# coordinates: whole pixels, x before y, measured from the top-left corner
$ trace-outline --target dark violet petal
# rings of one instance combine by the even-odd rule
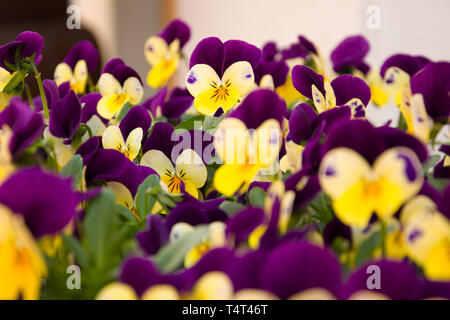
[[[339,297],[341,289],[340,278],[341,274],[340,265],[337,259],[327,251],[306,242],[295,242],[293,243],[286,243],[278,247],[268,254],[267,258],[261,267],[260,276],[260,282],[261,288],[274,293],[282,299],[288,298],[292,295],[311,288],[325,288],[337,297]]]
[[[94,158],[97,151],[97,150],[102,148],[102,137],[98,136],[93,136],[84,142],[78,149],[76,153],[82,156],[84,165],[86,165],[86,166],[90,164]]]
[[[322,121],[326,121],[325,122],[324,132],[327,133],[329,128],[341,121],[347,121],[351,119],[351,111],[350,107],[346,106],[340,106],[342,107],[333,108],[325,111],[317,115],[313,120],[311,124],[312,129],[315,130],[319,126]]]
[[[143,145],[143,154],[150,150],[159,150],[163,152],[171,160],[171,155],[174,144],[174,141],[172,141],[172,136],[174,132],[173,127],[169,124],[165,122],[157,122],[153,127],[151,133]]]
[[[262,56],[261,54],[262,61],[272,61],[274,60],[276,55],[278,52],[278,50],[275,42],[269,42],[265,44],[262,49]]]
[[[54,234],[63,229],[70,221],[76,213],[76,208],[79,202],[79,196],[72,190],[70,179],[63,179],[53,174],[47,173],[36,167],[22,170],[15,173],[0,185],[0,202],[9,207],[14,212],[23,216],[28,227],[35,237],[39,237],[48,234]]]
[[[375,129],[378,135],[383,141],[386,149],[394,147],[401,146],[407,147],[414,151],[421,162],[423,163],[427,160],[428,156],[427,148],[420,140],[413,136],[399,129],[391,127],[386,126],[382,126]]]
[[[15,41],[8,43],[0,47],[0,67],[7,69],[4,63],[5,60],[11,64],[15,64],[14,58],[16,50],[21,45],[20,54],[20,58],[30,57],[35,54],[34,62],[38,65],[42,57],[41,53],[43,48],[44,42],[43,37],[39,34],[35,32],[30,31],[26,31],[21,33],[16,37]]]
[[[194,49],[191,55],[189,67],[191,68],[197,64],[206,64],[212,67],[220,77],[222,76],[224,64],[225,54],[225,49],[224,45],[220,39],[216,37],[210,37],[204,39],[200,41]]]
[[[445,159],[445,155],[442,160],[438,162],[434,168],[433,169],[433,176],[436,178],[444,178],[449,179],[450,177],[450,166],[444,166]],[[450,145],[442,145],[439,150],[444,153],[445,153],[446,156],[450,156]]]
[[[224,73],[226,69],[234,63],[241,61],[248,61],[251,65],[254,70],[261,59],[261,50],[255,46],[248,43],[244,41],[238,40],[229,40],[224,43],[225,55],[223,69]]]
[[[152,214],[147,217],[146,226],[147,226],[145,230],[140,232],[135,236],[142,250],[144,250],[146,254],[151,255],[156,254],[163,245],[169,241],[169,232],[166,228],[163,223],[164,220],[161,216]]]
[[[142,170],[141,167],[136,165],[132,161],[125,157],[126,159],[122,160],[124,168],[120,175],[114,176],[104,177],[105,181],[113,181],[118,182],[126,186],[132,195],[134,197],[140,184],[144,181],[148,174],[157,174],[153,169],[149,168],[151,170]]]
[[[90,93],[85,95],[80,98],[80,103],[83,105],[81,115],[81,123],[85,123],[90,120],[93,115],[97,116],[101,119],[104,124],[107,124],[108,120],[103,118],[98,114],[97,109],[97,105],[102,96],[98,93]]]
[[[379,268],[380,274],[380,289],[375,288],[369,291],[376,293],[380,293],[385,295],[394,300],[415,300],[420,298],[421,290],[421,285],[417,277],[415,269],[406,263],[400,262],[396,262],[385,260],[373,262],[366,265],[354,272],[347,282],[343,298],[347,298],[357,291],[363,290],[367,290],[367,281],[369,276],[375,273],[374,271],[368,272],[368,267],[372,265]]]
[[[183,21],[179,19],[174,19],[160,32],[158,36],[164,39],[168,44],[172,43],[175,39],[179,39],[180,43],[180,49],[182,49],[187,41],[190,39],[190,29],[188,25]]]
[[[328,151],[334,148],[341,147],[346,147],[354,150],[364,157],[371,163],[386,149],[385,144],[382,137],[372,125],[368,121],[362,120],[350,120],[348,121],[342,121],[330,128],[329,132],[325,141],[325,150]]]
[[[298,144],[303,140],[310,138],[313,132],[311,124],[313,120],[317,115],[314,109],[309,105],[305,103],[300,104],[293,110],[289,119],[289,135],[292,141]]]
[[[225,271],[232,281],[233,285],[235,291],[248,288],[259,288],[260,284],[259,283],[261,269],[261,265],[263,265],[267,255],[265,251],[261,250],[252,251],[240,257],[236,257],[233,264],[229,265],[229,268]]]
[[[281,55],[283,60],[287,60],[296,58],[300,58],[305,59],[307,58],[309,54],[309,50],[306,49],[302,44],[298,43],[293,43],[288,47],[284,49],[281,50]]]
[[[58,87],[55,81],[50,79],[47,79],[43,80],[43,86],[47,104],[50,110],[59,98],[59,94]],[[38,96],[40,101],[40,110],[42,110],[42,101],[40,97],[41,96]]]
[[[299,43],[308,51],[313,53],[317,55],[317,50],[314,44],[304,36],[303,35],[299,35],[298,38]]]
[[[80,41],[71,48],[65,57],[64,62],[68,64],[73,70],[75,66],[78,61],[82,60],[86,61],[88,72],[91,73],[94,71],[97,66],[99,58],[99,55],[97,50],[94,46],[90,41]]]
[[[242,242],[246,241],[251,232],[264,221],[265,216],[263,210],[259,208],[247,208],[237,213],[231,218],[227,222],[227,226],[226,231],[227,237],[231,239],[236,247]]]
[[[248,194],[254,187],[258,187],[262,189],[267,192],[267,191],[271,184],[270,182],[258,181],[253,181],[249,186],[247,192]]]
[[[450,299],[450,282],[436,282],[425,280],[422,285],[422,291],[420,299],[441,298],[448,299],[446,300]]]
[[[354,77],[348,74],[344,74],[334,79],[331,83],[336,99],[336,105],[340,106],[345,104],[354,98],[358,98],[365,106],[369,103],[371,96],[370,88],[365,82],[365,81],[358,77]]]
[[[300,210],[304,208],[312,201],[313,201],[316,196],[321,190],[317,175],[313,175],[308,177],[305,185],[302,189],[297,190],[296,186],[305,175],[305,172],[299,171],[288,178],[285,182],[286,190],[294,190],[296,194],[293,206],[293,211]]]
[[[0,114],[0,128],[4,125],[8,125],[11,129],[13,134],[10,143],[10,150],[14,158],[18,157],[22,151],[31,145],[42,133],[44,129],[42,115],[34,111],[27,104],[23,103],[19,97],[11,98],[10,105],[3,110]]]
[[[170,231],[173,226],[177,223],[181,222],[185,222],[194,226],[202,224],[208,223],[208,216],[206,211],[202,210],[200,204],[196,202],[182,202],[177,204],[177,206],[170,211],[166,218],[165,223],[166,228]]]
[[[435,63],[429,63],[419,72],[412,77],[410,82],[411,86],[411,90],[413,94],[419,93],[423,95],[426,110],[429,116],[436,121],[449,119],[450,113],[450,62],[439,62]]]
[[[229,114],[229,117],[237,118],[244,122],[248,129],[256,129],[265,121],[269,119],[275,119],[280,123],[280,127],[282,127],[282,123],[286,108],[285,102],[277,94],[270,90],[266,89],[260,89],[252,92],[244,99],[240,106]]]
[[[175,136],[173,140],[174,144],[171,154],[171,158],[175,162],[181,152],[187,149],[192,149],[198,154],[205,164],[207,164],[211,161],[215,154],[214,144],[213,143],[214,137],[210,133],[200,130],[186,130],[179,133]]]
[[[320,74],[316,73],[316,72],[308,66],[298,65],[292,69],[292,79],[293,85],[297,91],[298,91],[307,98],[312,99],[312,90],[311,92],[312,85],[315,85],[320,92],[325,96],[324,81],[324,77]]]
[[[427,63],[431,62],[427,58],[419,56],[413,56],[406,54],[395,54],[386,59],[383,63],[380,69],[380,74],[383,78],[387,70],[391,67],[397,67],[412,76],[424,67]]]
[[[209,251],[190,269],[193,273],[195,279],[199,278],[206,273],[212,271],[221,271],[225,272],[234,262],[236,258],[233,250],[226,248],[218,248]]]
[[[370,46],[367,40],[363,36],[357,35],[345,38],[331,53],[331,60],[333,64],[333,69],[338,73],[349,67],[356,67],[364,58],[370,49]]]
[[[111,69],[109,73],[110,73],[118,80],[121,85],[123,85],[125,81],[131,77],[135,77],[136,78],[140,81],[141,85],[143,85],[141,78],[135,70],[127,65],[123,64],[117,64]]]
[[[49,129],[52,135],[57,137],[62,138],[72,139],[80,123],[81,115],[81,105],[75,92],[72,91],[62,99],[58,100],[50,111]]]
[[[263,62],[258,64],[254,70],[255,76],[255,81],[258,85],[264,75],[271,75],[274,83],[275,88],[285,83],[289,71],[289,67],[285,61],[275,61]]]
[[[120,281],[129,285],[134,288],[138,296],[142,295],[149,287],[157,283],[158,283],[160,276],[156,268],[151,261],[143,258],[137,257],[131,257],[124,262],[122,266],[122,270],[120,276]]]
[[[164,104],[162,112],[163,116],[164,116],[170,120],[170,119],[174,119],[178,118],[182,115],[192,106],[194,99],[191,95],[187,96],[178,96],[172,97]]]
[[[120,58],[114,58],[110,60],[104,65],[104,66],[101,72],[102,74],[105,73],[111,73],[113,69],[114,68],[119,65],[125,65],[125,62]]]
[[[95,153],[90,162],[87,166],[85,175],[86,177],[86,182],[89,183],[99,179],[103,179],[111,181],[120,177],[127,168],[130,160],[124,156],[121,152],[111,149],[98,149]]]
[[[341,222],[340,220],[335,217],[333,217],[333,219],[328,223],[324,229],[323,234],[323,239],[325,244],[329,246],[331,246],[333,242],[337,237],[342,237],[340,238],[347,239],[351,244],[352,242],[352,233],[350,227],[349,227]]]
[[[142,106],[151,112],[154,116],[158,116],[158,108],[162,109],[167,95],[168,90],[167,85],[160,90],[152,97],[148,99],[144,102]]]
[[[122,136],[126,139],[132,130],[139,127],[143,129],[144,138],[151,125],[152,121],[151,117],[148,111],[144,107],[136,106],[131,108],[125,116],[120,122],[119,127],[122,133]]]

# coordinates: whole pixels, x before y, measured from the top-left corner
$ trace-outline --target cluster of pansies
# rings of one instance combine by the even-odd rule
[[[450,298],[450,147],[448,126],[450,115],[450,62],[435,62],[424,57],[399,54],[388,57],[378,70],[364,62],[370,47],[364,36],[347,37],[331,53],[332,68],[326,68],[327,61],[313,43],[303,36],[285,49],[270,41],[261,48],[240,40],[223,41],[213,36],[200,41],[189,57],[182,50],[190,36],[190,28],[181,20],[173,20],[165,29],[145,42],[143,53],[151,66],[145,83],[134,69],[118,57],[105,63],[98,80],[92,77],[100,56],[90,41],[77,43],[55,68],[54,79],[42,79],[38,70],[44,40],[38,33],[26,31],[0,49],[0,299],[404,299]],[[399,119],[379,126],[372,125],[370,111],[391,103],[398,107]],[[25,79],[36,78],[40,95],[33,97]],[[146,86],[159,89],[155,95],[144,101]],[[190,67],[186,76],[177,71],[184,62]],[[185,80],[182,87],[173,87],[176,77]]]

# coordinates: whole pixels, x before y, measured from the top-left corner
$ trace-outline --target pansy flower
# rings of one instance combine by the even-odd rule
[[[80,41],[71,48],[64,59],[56,68],[54,74],[54,79],[58,85],[67,81],[70,83],[72,89],[78,94],[83,94],[88,80],[89,74],[93,72],[97,66],[98,60],[98,52],[92,43],[88,41]]]
[[[169,79],[174,73],[177,70],[181,56],[181,51],[183,47],[190,38],[190,28],[186,23],[179,19],[175,19],[169,23],[164,30],[159,33],[159,35],[148,38],[145,44],[144,49],[145,56],[148,62],[152,67],[147,76],[147,82],[151,87],[156,88],[166,84]]]
[[[143,137],[147,132],[151,124],[151,118],[147,110],[141,106],[133,107],[122,120],[119,126],[111,125],[107,127],[103,134],[102,139],[103,148],[108,149],[115,149],[122,153],[131,160],[134,160],[140,151]]]
[[[339,43],[337,47],[333,50],[330,57],[333,64],[334,71],[341,74],[346,73],[353,73],[353,71],[358,70],[364,74],[368,72],[370,68],[364,60],[365,57],[370,50],[370,46],[367,40],[363,36],[359,35],[347,37]]]
[[[102,97],[98,103],[97,110],[99,115],[106,119],[111,119],[119,113],[127,102],[128,103],[133,106],[139,103],[142,99],[144,93],[141,79],[134,69],[128,66],[120,59],[116,58],[109,61],[103,69],[98,84],[99,91]]]
[[[289,72],[289,68],[286,62],[282,61],[261,61],[256,67],[254,71],[255,77],[255,82],[259,88],[265,88],[274,90],[285,83]]]
[[[69,143],[74,136],[79,126],[81,118],[81,111],[82,109],[81,104],[76,94],[73,90],[69,90],[71,91],[64,97],[56,101],[52,106],[50,110],[49,130],[52,135],[59,138],[65,138]]]
[[[192,53],[190,60],[190,68],[186,80],[186,87],[194,98],[194,105],[198,112],[207,115],[214,115],[216,111],[220,108],[225,112],[229,110],[242,98],[246,96],[253,86],[254,80],[254,74],[253,70],[259,61],[261,56],[261,52],[258,48],[243,41],[235,40],[229,40],[224,43],[219,39],[214,37],[210,37],[199,42]]]
[[[405,202],[417,193],[422,186],[423,176],[420,161],[415,152],[408,148],[399,146],[378,150],[372,150],[373,157],[370,162],[364,158],[364,154],[359,153],[353,149],[344,146],[333,148],[327,152],[320,165],[319,172],[319,181],[323,189],[332,199],[333,208],[338,218],[346,224],[353,225],[363,228],[368,224],[373,212],[384,221],[391,217],[399,208]],[[376,143],[370,147],[376,147]],[[358,123],[355,128],[359,126],[363,129]]]
[[[308,67],[299,65],[294,67],[292,71],[293,83],[294,87],[303,95],[308,98],[313,100],[314,105],[319,113],[337,106],[341,106],[348,105],[352,110],[352,116],[355,118],[365,118],[365,106],[369,103],[371,94],[369,86],[360,78],[349,75],[343,75],[336,78],[330,82],[326,81],[322,75],[318,74]]]
[[[14,74],[9,72],[5,69],[0,67],[0,110],[3,110],[9,103],[10,99],[12,95],[5,92],[2,92],[3,90],[12,78],[13,78]]]
[[[272,91],[264,89],[251,92],[238,108],[219,124],[215,134],[214,144],[216,151],[224,163],[216,172],[214,178],[214,186],[220,192],[231,197],[238,190],[245,191],[261,169],[268,168],[273,164],[277,157],[281,146],[281,124],[286,107],[285,103]]]
[[[12,71],[9,67],[16,65],[16,50],[20,48],[20,53],[19,58],[22,59],[29,57],[34,57],[34,62],[37,66],[42,58],[42,53],[44,42],[43,37],[39,34],[35,32],[30,31],[26,31],[21,33],[16,37],[14,41],[8,43],[0,47],[0,67]]]

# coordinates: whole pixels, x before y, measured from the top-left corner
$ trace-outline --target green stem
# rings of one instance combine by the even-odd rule
[[[91,128],[86,124],[80,124],[81,127],[85,128],[88,133],[90,139],[91,138],[93,137],[93,134]]]
[[[26,92],[29,103],[31,108],[34,110],[34,106],[32,102],[32,97],[31,92],[29,86],[25,83],[24,82],[24,87]]]
[[[385,257],[386,255],[386,238],[387,234],[386,225],[385,220],[384,222],[381,218],[380,220],[380,228],[381,226],[380,232],[381,238],[382,256]]]
[[[34,62],[32,62],[31,65],[38,85],[41,98],[44,112],[45,117],[48,119],[49,119],[49,111],[45,94],[42,82],[41,75],[36,66]]]

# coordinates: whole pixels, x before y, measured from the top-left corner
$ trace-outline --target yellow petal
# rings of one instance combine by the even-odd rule
[[[172,286],[167,284],[156,284],[158,285],[154,285],[148,289],[144,292],[141,299],[144,300],[178,300],[181,298],[180,297],[177,290]]]
[[[414,94],[411,98],[411,122],[412,128],[407,128],[412,129],[412,133],[422,141],[422,142],[427,143],[429,139],[430,134],[429,117],[426,111],[423,96],[420,94]]]
[[[151,36],[153,37],[148,38],[144,46],[144,53],[147,60],[150,65],[155,66],[163,60],[164,60],[169,52],[169,49],[165,40],[160,37],[156,36]]]
[[[131,77],[126,80],[125,81],[123,85],[123,92],[128,96],[130,104],[133,105],[137,105],[142,100],[144,92],[143,88],[139,80],[135,77]]]
[[[247,183],[251,182],[251,181],[257,174],[261,167],[257,165],[233,164],[223,164],[215,173],[213,182],[215,188],[221,193],[228,196],[231,196],[242,187]]]
[[[111,95],[120,94],[122,93],[122,88],[119,82],[115,79],[113,75],[108,73],[103,73],[100,77],[98,84],[99,91],[103,98]]]
[[[214,141],[214,146],[217,153],[224,162],[230,164],[245,164],[247,160],[246,155],[248,154],[250,143],[250,134],[245,124],[240,119],[234,118],[225,118],[219,125],[215,132]]]
[[[72,82],[73,77],[73,73],[71,67],[67,64],[63,62],[63,63],[58,64],[56,68],[55,69],[54,75],[54,79],[56,83],[58,86],[63,83],[66,82]]]
[[[138,127],[131,131],[127,138],[126,143],[127,156],[130,160],[134,160],[139,153],[143,136],[143,132],[142,128]]]
[[[161,181],[167,184],[172,177],[175,173],[175,169],[170,159],[168,159],[164,153],[158,150],[148,150],[143,156],[140,163],[142,165],[147,166],[155,170],[160,176]]]
[[[131,210],[133,208],[133,204],[134,202],[133,197],[131,193],[127,187],[121,183],[117,182],[107,182],[107,186],[114,194],[116,201],[120,204]]]
[[[133,288],[125,283],[121,283],[115,282],[116,283],[111,283],[102,288],[96,297],[96,300],[137,300],[138,298]]]
[[[402,204],[417,193],[421,188],[423,181],[423,176],[420,162],[414,152],[407,148],[403,147],[396,147],[387,150],[380,155],[376,160],[373,166],[376,175],[379,182],[379,192],[376,203],[376,210],[379,217],[386,219],[394,214]]]
[[[176,161],[176,169],[177,175],[185,181],[191,181],[196,188],[201,188],[205,184],[207,176],[207,169],[199,155],[195,151],[191,149],[186,149],[179,155]]]
[[[278,122],[274,119],[268,119],[261,124],[256,130],[254,134],[251,139],[252,143],[256,143],[257,159],[256,163],[263,167],[270,167],[275,160],[278,156],[282,141],[282,134],[280,126]]]
[[[265,74],[261,79],[259,85],[260,88],[264,88],[268,89],[273,90],[275,89],[274,84],[273,77],[269,74]]]
[[[76,64],[74,70],[74,78],[75,82],[76,83],[72,84],[72,88],[75,92],[80,94],[84,93],[86,84],[88,79],[88,72],[87,65],[85,60],[79,60]]]
[[[212,271],[214,272],[209,272],[203,275],[196,283],[193,290],[193,299],[198,300],[228,300],[232,298],[234,289],[231,281],[225,273],[218,271]]]
[[[254,83],[254,76],[252,67],[249,62],[245,61],[240,61],[234,63],[226,69],[222,77],[222,82],[225,87],[229,83],[237,90],[239,97],[245,96],[251,89]]]
[[[102,138],[102,142],[103,148],[108,149],[114,149],[120,151],[118,152],[122,152],[124,151],[125,143],[120,128],[114,125],[110,125],[112,126],[107,127],[103,134]]]
[[[102,97],[99,101],[97,107],[97,111],[100,116],[106,119],[112,119],[123,107],[129,100],[128,96],[124,94],[114,94]]]
[[[220,79],[215,70],[206,64],[197,64],[192,67],[189,72],[186,78],[186,87],[192,96],[197,97],[201,93],[207,90],[211,89],[212,85],[218,86],[220,83]]]
[[[450,238],[447,238],[436,245],[431,249],[426,258],[424,264],[424,272],[427,278],[437,281],[450,281]]]
[[[176,56],[172,59],[168,60],[163,60],[159,63],[154,66],[149,72],[147,76],[147,82],[151,88],[157,88],[166,84],[172,75],[174,74],[178,67],[179,62],[179,58],[180,57]]]
[[[323,112],[327,110],[327,104],[325,98],[321,92],[317,88],[315,85],[312,85],[311,88],[312,92],[312,96],[314,104],[319,113]]]
[[[336,99],[333,88],[332,87],[329,81],[325,81],[324,83],[324,87],[326,92],[326,102],[327,108],[330,108],[336,106]]]

